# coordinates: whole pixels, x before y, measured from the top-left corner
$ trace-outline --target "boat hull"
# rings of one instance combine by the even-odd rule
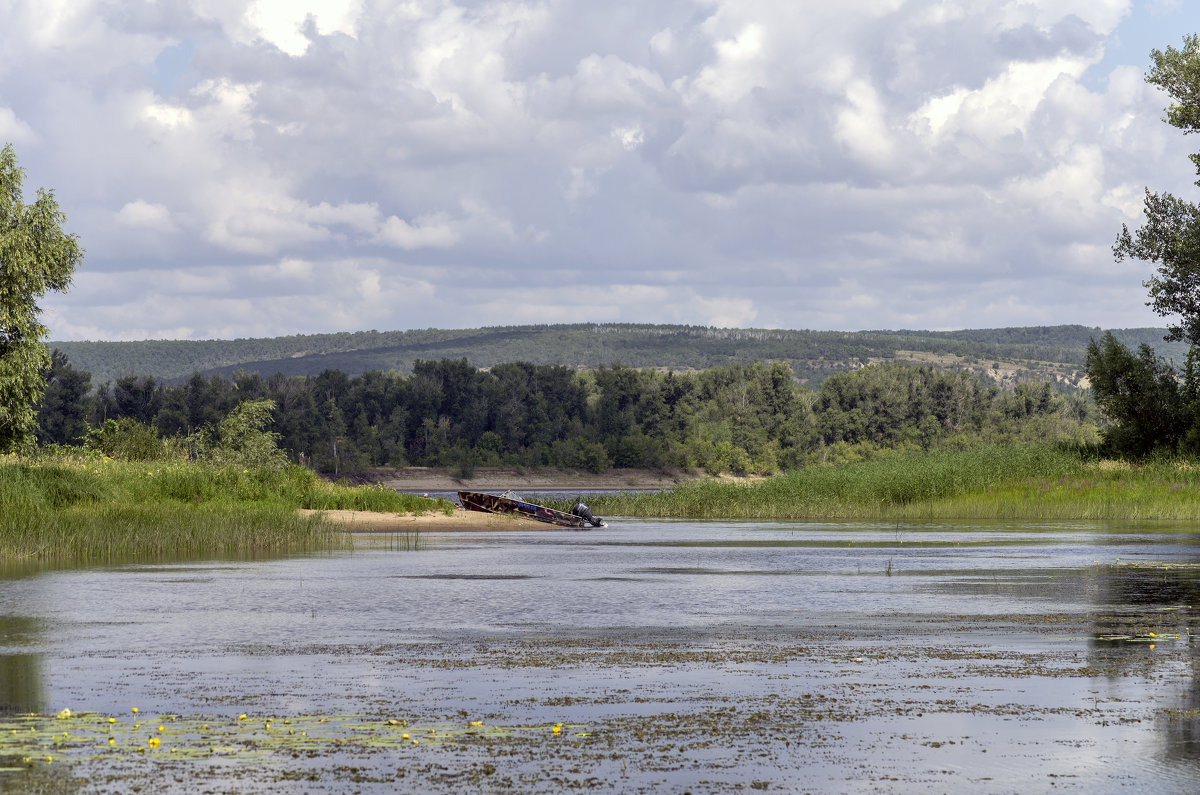
[[[510,497],[476,492],[458,491],[458,498],[464,509],[501,514],[512,514],[570,529],[583,530],[590,529],[591,525],[584,519],[576,515]]]

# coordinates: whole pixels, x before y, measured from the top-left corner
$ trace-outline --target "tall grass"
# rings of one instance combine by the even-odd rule
[[[780,519],[807,518],[951,519],[955,518],[1068,519],[1200,519],[1200,469],[1186,461],[1162,460],[1136,465],[1099,461],[1077,451],[1049,446],[995,446],[958,451],[936,451],[900,454],[853,464],[811,467],[750,485],[711,480],[686,483],[665,494],[625,494],[592,498],[591,505],[597,514],[657,517]]]
[[[302,517],[296,509],[350,509],[404,512],[451,509],[450,503],[403,495],[381,487],[352,487],[327,483],[308,470],[298,467],[255,469],[182,461],[146,463],[113,460],[99,455],[61,452],[32,459],[0,456],[0,558],[76,560],[154,559],[172,555],[220,555],[275,551],[298,551],[349,545],[349,536],[320,517]]]

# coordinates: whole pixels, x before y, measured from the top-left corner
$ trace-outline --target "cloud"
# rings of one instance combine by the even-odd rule
[[[35,134],[29,125],[16,116],[11,108],[0,107],[0,139],[7,142],[24,143],[35,139]]]
[[[55,336],[232,335],[560,320],[614,320],[795,327],[966,326],[1036,322],[1145,325],[1155,321],[1144,308],[1143,271],[1113,263],[1107,249],[1122,222],[1137,224],[1143,187],[1189,191],[1188,142],[1159,122],[1164,99],[1142,81],[1145,62],[1110,66],[1103,58],[1130,15],[1129,0],[852,1],[821,5],[769,0],[673,0],[618,8],[577,0],[415,0],[406,3],[227,0],[119,4],[10,2],[0,55],[0,138],[13,141],[34,185],[52,186],[90,255],[72,293],[49,300]],[[1162,45],[1176,41],[1166,13]]]
[[[158,203],[149,203],[140,199],[124,204],[116,214],[115,219],[118,224],[122,226],[139,229],[146,229],[161,232],[170,232],[175,230],[175,225],[172,220],[170,212],[166,206]]]

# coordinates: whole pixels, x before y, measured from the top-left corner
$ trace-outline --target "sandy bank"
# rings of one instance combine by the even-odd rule
[[[354,532],[399,532],[432,531],[444,532],[457,531],[570,531],[546,523],[507,515],[491,514],[457,508],[449,515],[435,511],[419,515],[346,510],[331,510],[327,511],[301,510],[304,515],[323,513],[331,520]]]

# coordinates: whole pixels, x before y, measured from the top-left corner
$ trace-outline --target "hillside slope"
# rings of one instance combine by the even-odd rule
[[[714,328],[672,325],[624,324],[580,324],[500,327],[452,330],[370,331],[251,339],[107,342],[57,341],[48,344],[65,352],[74,366],[91,372],[96,385],[130,374],[147,375],[169,382],[185,379],[194,372],[229,374],[238,370],[263,374],[312,375],[333,368],[354,376],[370,370],[409,371],[417,359],[465,358],[478,368],[516,361],[592,368],[617,362],[638,368],[703,369],[732,362],[781,361],[788,363],[801,380],[817,384],[831,373],[881,361],[924,361],[953,369],[966,369],[1004,381],[1043,377],[1079,384],[1088,339],[1102,335],[1102,329],[1075,325],[946,331],[882,330],[859,332]],[[1163,355],[1179,363],[1186,357],[1186,345],[1163,343],[1164,328],[1114,329],[1116,336],[1130,346],[1146,342]]]

